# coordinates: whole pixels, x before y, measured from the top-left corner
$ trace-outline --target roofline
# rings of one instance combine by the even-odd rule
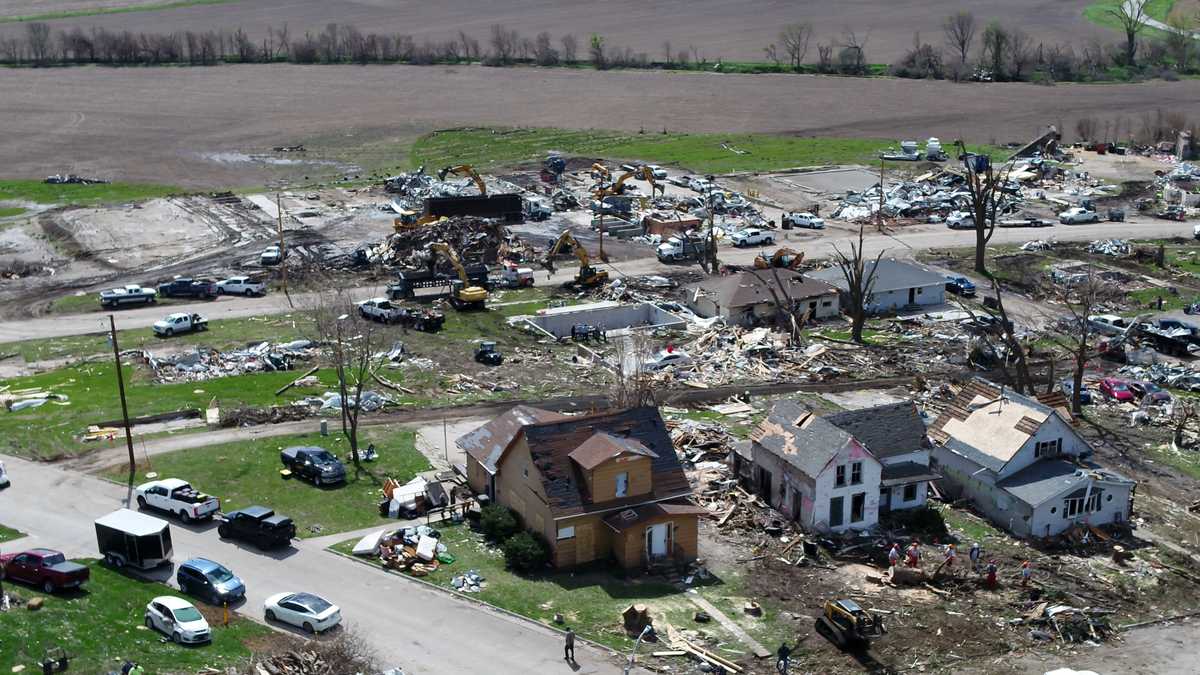
[[[1039,507],[1049,502],[1057,499],[1068,493],[1076,491],[1082,487],[1086,489],[1086,483],[1081,484],[1073,484],[1036,502],[1030,502],[1023,499],[1010,491],[1008,487],[1000,486],[1004,491],[1021,501],[1029,504],[1035,508]],[[1092,479],[1093,485],[1134,486],[1137,484],[1134,480],[1126,478],[1122,479],[1115,479],[1115,477],[1107,479]]]
[[[623,506],[594,511],[587,511],[574,515],[553,517],[552,520],[557,521],[577,518],[583,516],[596,515],[638,507],[658,503],[692,495],[690,488],[688,491],[647,501],[640,502],[635,504],[627,504]]]

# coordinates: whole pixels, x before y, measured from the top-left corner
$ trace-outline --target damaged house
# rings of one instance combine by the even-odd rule
[[[466,453],[468,482],[475,491],[516,512],[526,528],[543,535],[551,546],[553,563],[560,568],[611,558],[624,568],[644,567],[663,561],[694,561],[698,552],[698,517],[708,513],[686,500],[692,492],[658,409],[647,407],[589,415],[569,416],[519,405],[456,441]]]
[[[945,280],[943,276],[922,266],[893,259],[880,259],[877,264],[873,261],[864,262],[864,273],[869,276],[874,268],[874,276],[869,299],[865,306],[869,313],[884,313],[910,307],[915,308],[939,305],[945,303]],[[807,279],[823,281],[835,285],[841,293],[846,293],[849,287],[841,269],[836,266],[806,274]]]
[[[1095,451],[1078,433],[1062,398],[1040,400],[1016,393],[977,377],[965,385],[930,428],[935,466],[944,477],[937,485],[948,496],[969,498],[977,508],[999,526],[1018,536],[1050,537],[1080,524],[1091,525],[1126,522],[1131,512],[1136,482],[1086,461]]]
[[[813,531],[837,531],[872,528],[881,514],[898,509],[914,508],[925,504],[928,482],[939,477],[929,469],[931,443],[926,435],[924,422],[911,401],[822,416],[794,400],[778,401],[766,419],[751,436],[751,441],[735,447],[734,466],[741,482],[787,516]]]
[[[829,283],[805,278],[799,272],[783,269],[746,271],[690,285],[683,289],[683,300],[692,311],[704,317],[722,316],[729,324],[748,326],[773,322],[778,313],[780,304],[790,305],[801,312],[809,312],[811,318],[822,319],[838,316],[839,310],[838,290]]]

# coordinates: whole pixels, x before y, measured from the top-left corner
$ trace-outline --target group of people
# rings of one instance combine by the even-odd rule
[[[990,559],[983,563],[982,549],[978,542],[974,542],[968,552],[972,573],[984,574],[986,588],[997,588],[998,562],[994,559]],[[889,565],[894,568],[899,565],[902,557],[905,567],[919,568],[922,553],[919,541],[914,539],[902,552],[899,543],[893,543],[888,555]],[[945,567],[952,572],[958,556],[957,545],[949,542],[941,548],[943,561],[939,567]],[[1030,583],[1033,571],[1030,561],[1025,560],[1018,573],[1023,587]]]

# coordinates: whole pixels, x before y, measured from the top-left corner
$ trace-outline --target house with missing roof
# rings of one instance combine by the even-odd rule
[[[722,316],[727,323],[748,326],[772,322],[780,304],[791,305],[802,312],[807,310],[812,319],[823,319],[837,316],[840,312],[838,290],[828,282],[805,279],[799,272],[785,269],[747,271],[724,276],[685,286],[681,293],[684,303],[697,314],[706,317]]]
[[[945,278],[941,275],[915,263],[898,261],[894,259],[880,259],[877,263],[871,260],[864,263],[865,274],[874,273],[871,289],[866,308],[869,313],[881,313],[909,307],[917,308],[944,304],[945,300]],[[805,274],[806,278],[827,282],[837,287],[842,294],[847,293],[849,286],[840,268],[836,266]]]
[[[473,491],[515,511],[526,528],[543,535],[551,546],[553,564],[562,568],[610,558],[626,569],[642,567],[662,561],[690,561],[698,556],[698,518],[708,512],[687,501],[692,492],[658,409],[649,407],[586,415],[568,416],[527,406],[517,406],[457,440],[457,444],[467,455],[467,480]]]
[[[929,481],[940,477],[929,469],[931,447],[922,418],[911,401],[822,416],[793,399],[777,402],[767,417],[751,435],[751,441],[735,446],[734,468],[743,486],[810,530],[832,532],[870,528],[877,523],[880,515],[892,510],[914,508],[924,505]]]
[[[1131,514],[1136,482],[1088,461],[1094,450],[1077,432],[1065,400],[1060,394],[1036,398],[1022,395],[977,377],[966,384],[932,425],[929,434],[934,443],[932,464],[943,477],[936,485],[948,496],[969,498],[977,508],[999,526],[1020,537],[1050,537],[1079,524],[1096,525],[1126,522]]]

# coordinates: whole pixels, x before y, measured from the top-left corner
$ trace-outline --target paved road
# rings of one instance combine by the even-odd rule
[[[270,555],[218,539],[212,524],[186,528],[172,522],[175,561],[201,555],[226,563],[247,582],[247,603],[240,609],[259,619],[264,599],[274,592],[296,589],[319,592],[341,606],[345,617],[378,651],[385,661],[418,675],[573,673],[561,657],[561,639],[556,633],[321,550],[322,542],[301,541],[295,549]],[[92,520],[126,504],[129,497],[124,487],[51,466],[3,456],[14,485],[0,493],[0,512],[6,525],[31,534],[22,544],[55,547],[74,557],[96,557]],[[609,654],[583,645],[577,651],[581,674],[618,674],[620,670]]]
[[[318,298],[309,294],[293,294],[294,308],[282,294],[274,294],[259,298],[221,298],[212,302],[158,307],[154,306],[123,310],[116,313],[117,328],[122,329],[147,328],[169,312],[198,312],[214,320],[296,312],[312,306]],[[1038,238],[1065,241],[1088,241],[1100,238],[1130,237],[1149,238],[1180,236],[1191,238],[1191,225],[1161,220],[1145,220],[1120,223],[1104,223],[1036,229],[1017,228],[997,229],[991,244],[1018,243]],[[888,234],[871,233],[863,240],[867,255],[873,255],[882,249],[890,256],[904,258],[926,249],[972,246],[975,232],[950,230],[940,226],[916,226]],[[97,333],[107,329],[106,314],[92,313],[76,315],[60,315],[0,323],[0,343]],[[805,231],[778,231],[787,238],[776,243],[802,248],[813,258],[829,257],[836,247],[846,251],[856,237],[844,229],[832,228],[822,234]],[[640,258],[608,265],[614,276],[653,274],[682,269],[678,266],[665,266],[653,258]],[[759,251],[758,247],[740,250],[725,247],[720,254],[722,261],[737,264],[750,264]],[[564,268],[548,279],[543,273],[535,274],[537,285],[560,284],[574,276],[574,268]],[[381,294],[378,286],[348,289],[349,297],[360,298]]]

